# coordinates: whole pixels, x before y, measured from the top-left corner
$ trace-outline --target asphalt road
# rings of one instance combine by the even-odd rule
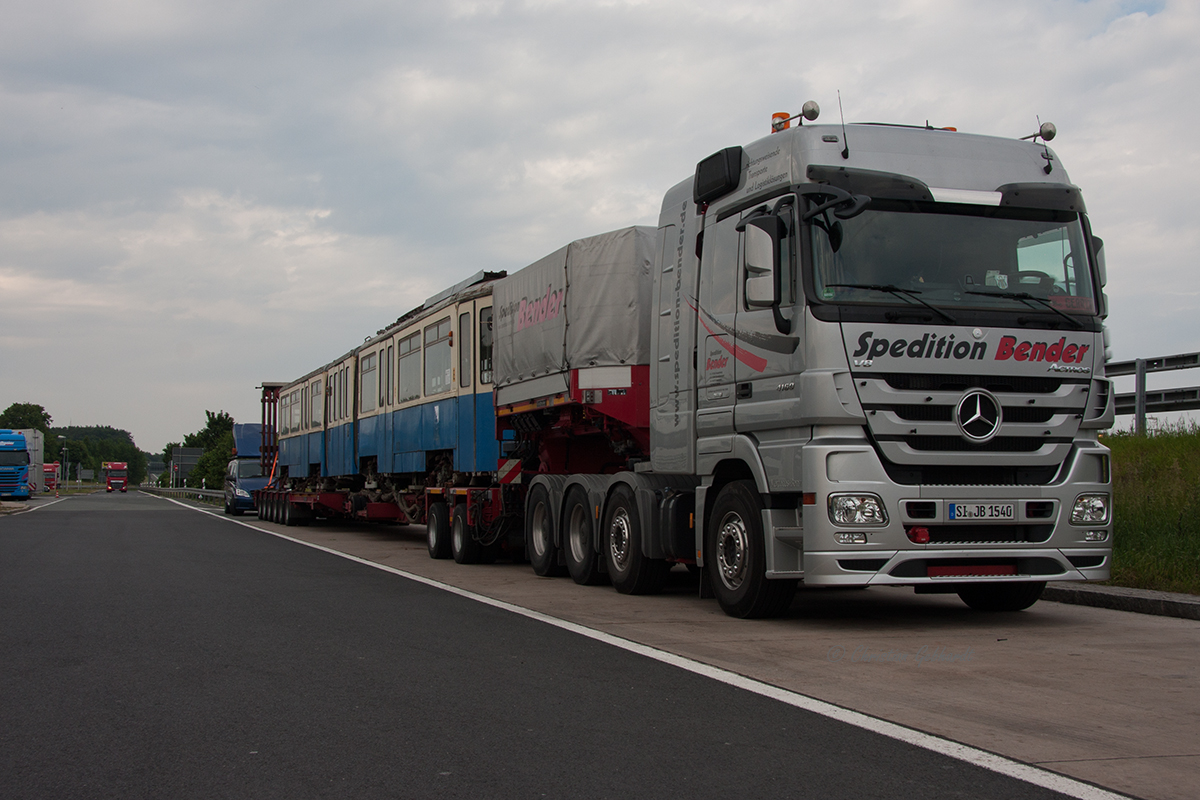
[[[561,629],[357,563],[140,495],[93,495],[0,520],[0,795],[6,798],[181,797],[554,797],[587,798],[894,797],[1035,798],[1059,795],[957,760],[864,731]]]

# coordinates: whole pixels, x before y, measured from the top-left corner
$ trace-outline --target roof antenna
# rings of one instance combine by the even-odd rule
[[[840,89],[838,89],[839,113],[841,117],[841,121],[843,132],[843,140],[844,146],[841,152],[843,159],[849,159],[849,154],[848,141],[846,137],[846,130],[845,126],[844,115],[840,93]]]

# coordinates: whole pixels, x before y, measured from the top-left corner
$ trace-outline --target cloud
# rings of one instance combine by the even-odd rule
[[[1053,147],[1085,194],[1096,232],[1107,241],[1114,347],[1118,359],[1200,349],[1200,307],[1189,265],[1195,249],[1196,111],[1188,99],[1200,79],[1200,11],[1191,3],[1017,0],[1002,4],[925,0],[856,2],[418,2],[181,4],[123,0],[99,3],[11,4],[0,37],[0,292],[21,298],[11,327],[0,340],[0,360],[22,376],[1,386],[0,402],[40,401],[59,419],[127,426],[147,449],[199,427],[206,407],[257,417],[257,381],[295,377],[333,358],[440,289],[481,269],[516,269],[575,238],[630,224],[655,224],[663,192],[689,176],[700,157],[766,135],[771,113],[819,100],[824,123],[838,121],[838,89],[847,120],[952,125],[971,132],[1017,137],[1035,132],[1039,115],[1060,128]]]

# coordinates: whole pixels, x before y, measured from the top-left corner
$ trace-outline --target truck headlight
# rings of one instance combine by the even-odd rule
[[[1071,514],[1070,522],[1074,525],[1086,525],[1107,524],[1109,516],[1109,498],[1107,494],[1085,494],[1078,497],[1075,502]]]
[[[887,517],[881,499],[871,494],[835,494],[829,496],[828,503],[829,518],[835,525],[887,525]]]

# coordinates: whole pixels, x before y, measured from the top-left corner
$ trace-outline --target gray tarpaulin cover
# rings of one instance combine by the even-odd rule
[[[578,240],[497,282],[494,287],[495,323],[495,386],[512,388],[503,392],[505,403],[566,389],[569,369],[649,363],[655,228],[632,227]],[[520,384],[537,380],[527,397],[521,397]],[[561,380],[547,393],[547,377],[561,374]]]

